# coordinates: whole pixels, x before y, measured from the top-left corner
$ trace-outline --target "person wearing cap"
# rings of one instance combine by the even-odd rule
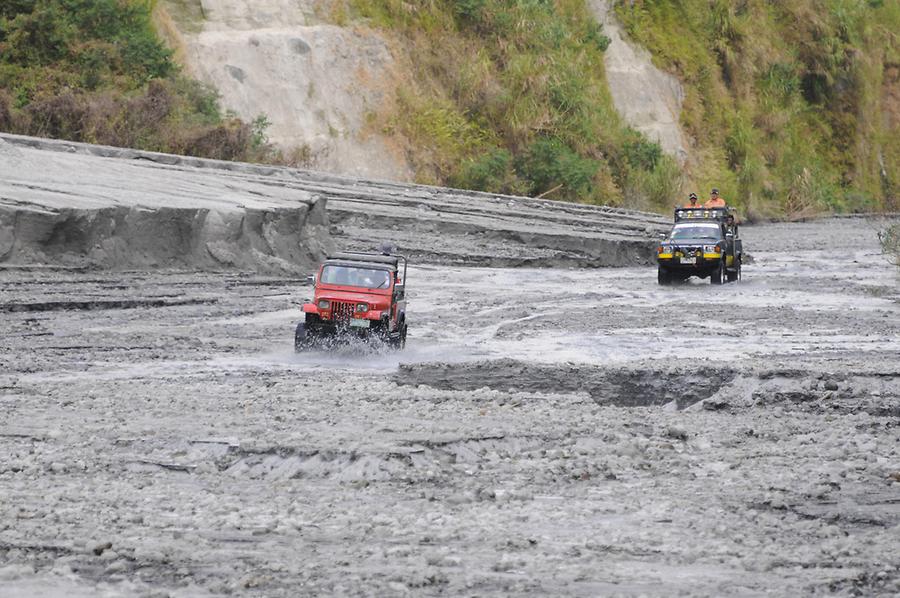
[[[682,207],[687,208],[699,208],[701,207],[698,201],[698,197],[696,193],[689,193],[689,202]]]
[[[726,203],[723,198],[719,197],[719,193],[717,188],[713,188],[711,191],[711,195],[709,200],[704,204],[703,208],[717,208],[726,207]]]
[[[725,230],[736,234],[737,228],[737,224],[736,219],[734,213],[730,212],[726,214],[724,222]]]

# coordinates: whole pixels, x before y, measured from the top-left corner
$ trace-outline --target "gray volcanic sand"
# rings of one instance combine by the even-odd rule
[[[657,287],[654,267],[583,270],[480,268],[415,264],[410,273],[410,344],[399,354],[360,347],[294,355],[291,330],[310,289],[297,279],[214,273],[105,272],[31,268],[0,269],[0,562],[0,596],[409,595],[895,595],[900,592],[900,291],[897,269],[878,253],[875,222],[833,220],[744,228],[745,245],[755,258],[740,283],[716,287],[697,281],[669,288]]]

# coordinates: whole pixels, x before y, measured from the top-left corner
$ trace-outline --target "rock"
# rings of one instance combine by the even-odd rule
[[[727,401],[716,399],[709,399],[702,402],[702,409],[709,411],[719,411],[731,408],[731,404]]]
[[[673,439],[685,441],[689,438],[689,433],[685,429],[678,427],[674,426],[670,426],[666,432],[666,436]]]

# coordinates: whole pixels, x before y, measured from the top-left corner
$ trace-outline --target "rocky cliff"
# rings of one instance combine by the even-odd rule
[[[165,0],[157,6],[157,19],[188,73],[218,89],[223,107],[250,122],[262,115],[269,121],[268,140],[288,151],[299,152],[304,165],[332,173],[409,181],[412,177],[403,154],[386,139],[365,129],[367,113],[379,109],[392,89],[393,61],[387,42],[370,31],[360,31],[323,22],[317,15],[328,7],[328,2],[275,0]]]

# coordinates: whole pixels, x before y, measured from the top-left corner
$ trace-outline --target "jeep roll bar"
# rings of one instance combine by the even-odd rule
[[[681,207],[674,210],[674,222],[677,223],[686,220],[698,220],[702,219],[711,220],[715,220],[722,223],[728,215],[734,211],[727,207],[701,208],[687,208]]]
[[[401,259],[403,272],[401,285],[405,286],[406,276],[408,264],[408,257],[397,254],[389,255],[374,253],[348,251],[344,251],[327,256],[326,260],[330,260],[334,259],[361,262],[369,262],[390,265],[395,268],[395,273],[399,271]]]

